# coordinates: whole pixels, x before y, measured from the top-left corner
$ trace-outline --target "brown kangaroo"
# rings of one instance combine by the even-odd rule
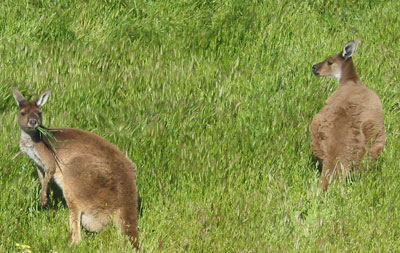
[[[41,108],[47,101],[51,91],[47,90],[32,101],[27,101],[18,90],[14,87],[13,94],[19,108],[18,118],[21,131],[20,144],[21,151],[30,157],[36,164],[39,179],[42,187],[41,192],[41,203],[44,207],[48,201],[47,190],[49,181],[52,177],[62,190],[70,212],[69,217],[71,239],[74,245],[81,240],[80,223],[89,231],[97,232],[109,221],[109,217],[113,218],[123,234],[128,235],[134,247],[138,250],[138,200],[136,186],[136,165],[129,159],[114,145],[97,135],[80,129],[64,128],[45,128],[53,135],[54,139],[40,133],[38,127],[42,127],[42,119]]]
[[[338,80],[338,87],[326,101],[326,105],[319,111],[313,119],[310,127],[311,135],[311,143],[313,154],[322,164],[322,170],[319,185],[325,192],[331,180],[333,180],[335,174],[339,172],[345,175],[349,172],[350,168],[358,169],[360,163],[366,151],[373,163],[379,154],[384,148],[386,137],[384,129],[384,120],[381,102],[377,94],[372,90],[361,83],[356,71],[351,57],[356,50],[360,42],[360,38],[347,43],[339,54],[332,55],[322,62],[315,64],[312,68],[313,73],[317,76],[324,76],[333,77]]]

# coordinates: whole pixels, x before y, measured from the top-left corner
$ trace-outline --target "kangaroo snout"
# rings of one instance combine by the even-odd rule
[[[34,128],[38,127],[38,121],[35,119],[29,119],[28,124],[28,126]]]
[[[318,70],[318,64],[316,64],[312,66],[312,71],[315,75],[319,75]]]

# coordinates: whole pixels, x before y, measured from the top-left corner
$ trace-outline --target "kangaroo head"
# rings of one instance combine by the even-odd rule
[[[23,95],[15,88],[13,88],[13,95],[19,107],[19,111],[18,116],[19,124],[22,130],[28,133],[36,131],[37,127],[42,124],[42,117],[41,108],[47,101],[52,90],[47,90],[36,98],[35,100],[31,101],[27,101]]]
[[[354,66],[351,60],[351,57],[356,50],[360,42],[359,38],[346,43],[343,49],[339,54],[335,54],[330,56],[323,61],[312,66],[312,70],[315,75],[319,77],[322,76],[333,77],[340,81],[344,74],[355,74],[349,72],[354,70]]]

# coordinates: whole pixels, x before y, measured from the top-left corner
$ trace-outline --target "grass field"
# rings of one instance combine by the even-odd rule
[[[40,207],[39,192],[40,188],[33,162],[19,152],[19,129],[16,117],[17,109],[10,87],[16,87],[30,99],[49,87],[53,90],[48,103],[43,107],[45,125],[53,127],[75,127],[93,131],[115,144],[138,165],[137,185],[142,201],[142,210],[139,222],[141,252],[400,252],[400,129],[400,1],[341,1],[325,0],[301,1],[200,0],[158,1],[110,1],[36,0],[16,1],[4,0],[0,5],[0,199],[0,252],[24,252],[17,244],[29,245],[33,252],[129,252],[132,248],[113,225],[96,234],[84,233],[82,242],[73,248],[68,247],[68,209],[53,186],[50,206],[44,209]],[[360,36],[362,41],[353,58],[362,82],[376,91],[383,101],[387,144],[377,163],[348,180],[336,182],[323,197],[317,188],[319,173],[311,158],[309,123],[337,85],[336,80],[314,78],[310,67],[332,53],[338,53],[346,42]]]

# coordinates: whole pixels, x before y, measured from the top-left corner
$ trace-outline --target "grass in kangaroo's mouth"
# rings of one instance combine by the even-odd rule
[[[53,152],[56,152],[55,148],[53,144],[53,141],[59,142],[61,141],[57,140],[51,132],[56,131],[58,130],[50,130],[45,128],[41,126],[38,126],[37,129],[38,129],[40,133],[40,137],[42,138],[42,135],[46,136],[48,140],[50,146]]]

